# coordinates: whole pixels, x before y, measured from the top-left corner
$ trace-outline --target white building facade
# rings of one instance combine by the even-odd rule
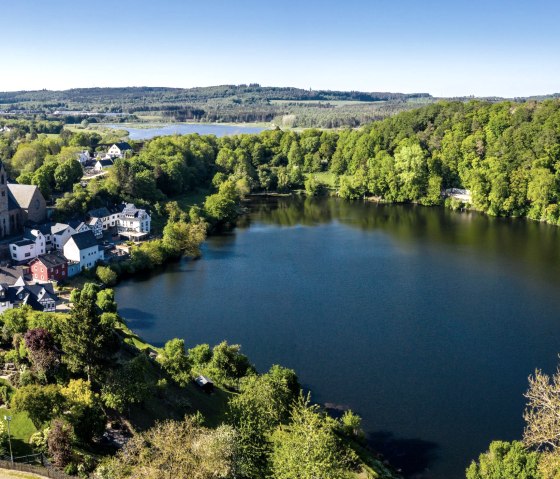
[[[97,263],[99,261],[104,259],[104,250],[99,244],[92,231],[85,231],[85,232],[74,234],[66,243],[63,249],[64,255],[69,261],[79,263],[79,267],[80,271],[93,268]]]
[[[46,253],[46,240],[44,235],[37,229],[32,229],[27,232],[22,240],[9,244],[10,253],[12,260],[19,262],[28,261],[35,258],[40,255]]]

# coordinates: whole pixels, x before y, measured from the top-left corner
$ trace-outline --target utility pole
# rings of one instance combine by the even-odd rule
[[[9,446],[11,463],[13,464],[14,462],[12,448],[11,442],[10,423],[11,419],[12,421],[12,416],[6,416],[5,414],[4,418],[7,422],[8,428],[8,432]]]

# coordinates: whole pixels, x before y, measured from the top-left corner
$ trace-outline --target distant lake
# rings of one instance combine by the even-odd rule
[[[183,135],[195,133],[202,135],[214,135],[218,137],[242,134],[251,134],[260,133],[267,128],[258,127],[216,124],[203,124],[195,123],[191,124],[179,123],[174,124],[167,124],[159,126],[144,128],[136,128],[129,125],[131,124],[110,124],[105,126],[116,129],[124,129],[128,131],[130,140],[147,140],[158,136],[179,135]]]
[[[188,347],[204,342],[214,344],[224,339],[239,344],[261,372],[276,363],[295,368],[304,386],[312,390],[314,401],[339,409],[350,407],[363,417],[363,425],[372,443],[411,478],[464,479],[464,469],[495,439],[509,440],[522,438],[524,399],[528,376],[537,368],[553,373],[560,348],[560,229],[532,222],[499,219],[436,208],[379,205],[326,198],[312,199],[281,198],[251,202],[250,212],[232,234],[210,237],[203,247],[203,259],[170,265],[164,272],[123,282],[115,289],[120,311],[134,331],[159,346],[172,337],[184,338]]]

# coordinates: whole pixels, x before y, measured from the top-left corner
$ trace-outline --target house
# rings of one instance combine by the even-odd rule
[[[98,159],[93,168],[95,172],[101,172],[113,166],[114,164],[113,160],[111,159]]]
[[[84,151],[78,153],[77,161],[79,161],[82,165],[83,166],[87,165],[91,159],[91,156],[88,150],[84,150]]]
[[[472,203],[472,194],[470,190],[464,189],[454,188],[446,189],[443,193],[443,197],[450,197],[458,200],[464,203]]]
[[[75,233],[78,233],[89,230],[90,228],[87,223],[84,222],[80,220],[72,220],[68,222],[68,225],[73,229]]]
[[[46,241],[44,236],[39,229],[33,229],[26,231],[23,239],[9,244],[9,248],[11,257],[14,261],[19,262],[28,261],[35,258],[39,255],[46,253]]]
[[[25,305],[29,305],[35,310],[45,312],[55,312],[58,297],[54,291],[52,283],[38,284],[26,284],[23,278],[19,278],[14,285],[10,286],[6,284],[0,284],[0,313],[6,310]]]
[[[127,154],[132,152],[132,148],[131,147],[128,143],[124,142],[119,142],[121,143],[116,143],[112,145],[109,149],[107,153],[111,158],[121,158],[125,156]]]
[[[195,382],[200,389],[207,393],[212,393],[214,390],[214,385],[212,381],[208,378],[202,375],[200,375],[194,379]]]
[[[80,274],[81,271],[80,266],[80,262],[74,261],[68,261],[67,270],[67,274],[68,278],[70,278]]]
[[[110,207],[104,207],[89,211],[88,214],[89,218],[101,218],[103,226],[103,230],[107,230],[112,229],[118,226],[118,222],[121,216],[121,214],[125,206],[124,203],[116,206]]]
[[[92,217],[87,223],[88,228],[93,232],[95,237],[99,239],[103,237],[103,221],[101,218],[97,217]]]
[[[120,216],[118,224],[118,230],[119,234],[134,233],[139,233],[148,234],[151,229],[151,218],[147,211],[143,209],[136,208],[134,204],[130,203],[126,203],[124,208]]]
[[[79,263],[80,271],[94,267],[98,261],[104,259],[104,250],[99,244],[92,231],[84,231],[84,232],[73,234],[64,245],[63,250],[65,258],[70,261],[74,261]]]
[[[27,279],[31,279],[30,274],[30,270],[28,265],[19,265],[9,266],[0,266],[0,283],[5,284],[12,285],[21,277]]]
[[[8,184],[6,171],[2,162],[0,162],[0,238],[17,234],[23,231],[24,224],[28,221],[36,223],[40,223],[46,219],[46,203],[44,198],[37,187],[33,185]]]
[[[62,251],[64,245],[72,235],[77,232],[69,225],[64,223],[57,223],[51,226],[51,230],[52,246],[54,250]]]
[[[68,276],[68,261],[60,252],[55,252],[55,253],[40,255],[30,264],[30,268],[33,279],[37,281],[64,281]]]

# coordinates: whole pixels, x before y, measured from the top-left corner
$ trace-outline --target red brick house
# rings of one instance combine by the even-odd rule
[[[55,251],[54,253],[41,255],[36,258],[30,265],[30,271],[34,279],[40,281],[61,281],[66,279],[68,274],[68,261],[63,255]]]

